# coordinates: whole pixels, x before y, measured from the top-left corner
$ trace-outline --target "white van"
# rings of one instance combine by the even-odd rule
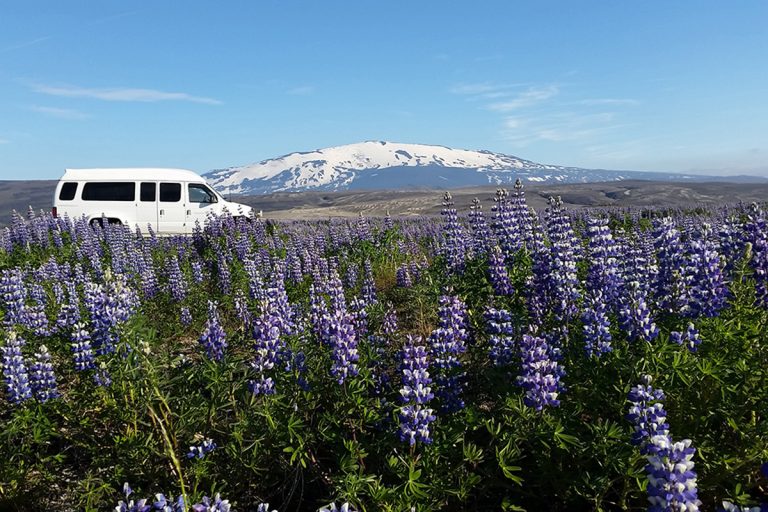
[[[85,216],[90,223],[102,222],[119,223],[134,229],[138,226],[145,233],[149,225],[156,233],[180,234],[191,233],[197,220],[203,226],[209,214],[220,215],[226,212],[236,217],[253,218],[254,212],[250,206],[227,201],[207,184],[203,178],[191,171],[179,169],[147,168],[123,168],[119,169],[67,169],[56,187],[52,212],[54,217],[66,215],[73,219]]]

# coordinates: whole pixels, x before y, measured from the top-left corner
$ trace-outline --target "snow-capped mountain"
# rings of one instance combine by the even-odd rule
[[[245,166],[214,170],[204,175],[217,190],[227,193],[244,194],[316,190],[336,191],[358,189],[405,189],[413,187],[453,188],[467,186],[512,184],[519,177],[523,182],[556,183],[575,183],[609,181],[630,179],[681,180],[700,180],[701,176],[625,171],[597,170],[541,164],[511,156],[487,151],[474,151],[431,145],[398,143],[378,141],[369,141],[306,152],[299,152]]]

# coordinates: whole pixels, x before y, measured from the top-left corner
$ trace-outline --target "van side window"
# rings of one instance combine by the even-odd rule
[[[142,182],[140,186],[140,200],[143,202],[156,202],[156,183]]]
[[[89,182],[84,185],[82,195],[82,199],[86,201],[135,201],[135,182]]]
[[[200,184],[188,184],[189,199],[190,203],[216,203],[217,199],[215,195],[206,185]]]
[[[65,182],[62,187],[59,194],[59,200],[64,200],[68,201],[74,199],[77,189],[78,184],[75,182]]]
[[[176,202],[180,201],[181,197],[181,183],[160,183],[160,202]]]

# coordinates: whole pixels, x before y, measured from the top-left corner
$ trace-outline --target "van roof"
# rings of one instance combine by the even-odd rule
[[[134,181],[138,180],[155,181],[167,180],[184,181],[204,182],[205,180],[195,172],[183,169],[163,168],[92,168],[90,169],[66,169],[64,174],[61,179],[78,181],[85,180],[117,180]]]

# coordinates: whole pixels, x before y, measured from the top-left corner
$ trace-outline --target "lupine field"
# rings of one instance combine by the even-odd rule
[[[566,210],[556,197],[542,213],[528,208],[520,184],[485,204],[455,205],[447,193],[441,218],[370,218],[283,222],[216,217],[187,237],[160,237],[115,225],[91,226],[82,220],[31,214],[0,231],[0,346],[4,379],[0,408],[0,510],[236,511],[343,510],[540,510],[768,511],[768,216],[761,205],[737,205],[710,210]]]

